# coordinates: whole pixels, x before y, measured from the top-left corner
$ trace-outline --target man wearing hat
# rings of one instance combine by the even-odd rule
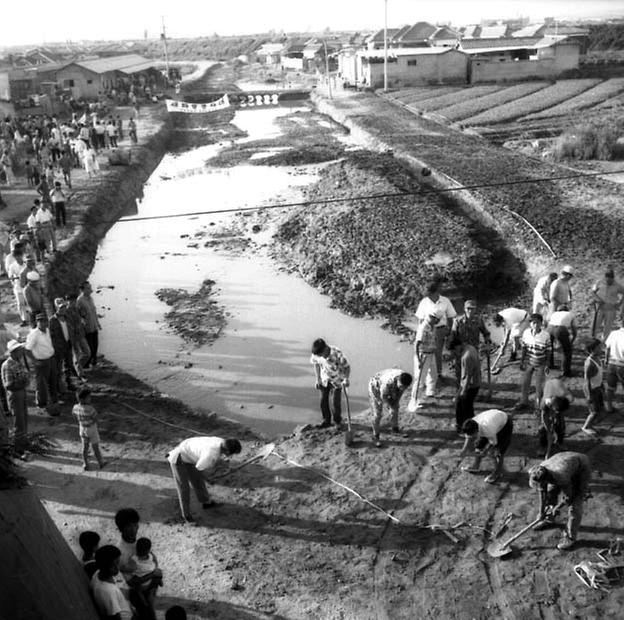
[[[457,336],[464,343],[479,349],[480,333],[486,343],[490,343],[490,333],[485,324],[481,316],[477,314],[477,305],[476,301],[472,299],[467,299],[464,304],[464,313],[456,318],[455,318],[452,326],[450,340]]]
[[[25,258],[25,264],[22,268],[19,275],[20,283],[23,292],[28,283],[28,273],[33,272],[38,272],[36,268],[36,258],[32,255],[27,255]]]
[[[436,332],[437,326],[443,315],[440,311],[432,310],[427,319],[418,328],[414,345],[414,375],[417,379],[413,384],[411,397],[408,407],[408,411],[413,412],[425,406],[418,397],[422,392],[422,388],[426,387],[426,397],[435,397],[435,392],[438,375],[436,360]]]
[[[21,441],[28,431],[28,426],[26,396],[26,389],[30,380],[30,375],[26,365],[23,344],[14,339],[7,344],[7,352],[9,356],[3,363],[0,369],[2,383],[6,391],[9,412],[15,419],[15,446],[17,453],[21,452]]]
[[[521,399],[515,408],[520,410],[527,408],[529,403],[529,392],[533,376],[535,376],[535,409],[538,410],[543,396],[543,389],[545,381],[549,347],[551,343],[550,336],[542,327],[543,319],[541,314],[534,313],[529,316],[529,328],[522,334],[522,351],[520,369],[523,373],[521,385]]]
[[[53,206],[56,224],[57,227],[65,227],[66,223],[66,208],[65,204],[66,198],[61,186],[61,182],[56,181],[53,188],[50,193],[51,202]]]
[[[15,296],[17,311],[20,317],[23,326],[27,325],[28,313],[22,287],[20,281],[20,275],[25,265],[24,264],[22,246],[18,244],[15,248],[12,253],[15,259],[10,265],[7,270],[7,274],[12,284],[14,296]]]
[[[609,266],[604,275],[604,279],[597,282],[592,289],[592,294],[595,307],[595,315],[592,332],[592,337],[596,338],[598,333],[601,332],[603,341],[608,337],[612,330],[616,314],[621,310],[624,297],[624,286],[615,280],[614,270]]]
[[[570,265],[566,265],[562,269],[558,278],[551,283],[550,290],[550,314],[554,313],[560,305],[566,305],[571,308],[572,300],[572,296],[570,284],[570,281],[573,276],[573,270]]]
[[[530,469],[529,474],[529,486],[540,491],[540,502],[539,515],[541,519],[534,529],[539,530],[554,526],[555,512],[560,492],[564,493],[564,501],[569,506],[567,527],[557,548],[561,550],[569,550],[574,546],[581,523],[583,511],[583,503],[589,494],[589,483],[591,479],[591,471],[590,462],[587,456],[581,453],[566,451],[557,454]]]
[[[46,314],[42,312],[36,315],[36,327],[30,331],[26,340],[25,349],[32,359],[34,364],[36,384],[35,400],[38,407],[44,409],[50,404],[56,403],[58,399],[58,383],[54,348],[52,342]]]
[[[36,327],[36,316],[40,313],[44,313],[45,317],[44,300],[40,285],[40,274],[36,271],[31,271],[27,273],[27,284],[24,289],[24,296],[28,310],[32,329]]]

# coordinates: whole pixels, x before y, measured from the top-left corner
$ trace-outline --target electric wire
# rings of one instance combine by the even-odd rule
[[[200,216],[274,209],[287,209],[297,207],[343,203],[390,198],[406,197],[425,194],[439,194],[462,191],[509,186],[567,180],[593,177],[624,173],[624,169],[603,172],[582,173],[550,177],[540,177],[533,179],[525,179],[513,181],[506,181],[441,188],[424,187],[414,191],[398,192],[392,192],[322,199],[317,199],[283,203],[270,203],[266,205],[249,207],[241,207],[160,215],[132,217],[127,217],[117,220],[106,220],[107,223],[121,223]]]

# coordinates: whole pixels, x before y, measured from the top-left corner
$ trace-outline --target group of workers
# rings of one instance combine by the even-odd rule
[[[374,446],[381,447],[380,429],[384,405],[390,411],[391,432],[402,433],[399,424],[399,406],[403,393],[412,387],[407,411],[416,412],[425,409],[427,401],[437,397],[439,387],[449,382],[443,375],[443,351],[446,343],[455,370],[457,390],[454,401],[456,431],[466,439],[460,455],[465,456],[473,444],[475,454],[473,463],[461,470],[478,473],[484,455],[492,455],[496,467],[484,480],[490,484],[499,480],[503,473],[504,456],[512,440],[514,413],[528,409],[531,384],[535,386],[535,414],[540,420],[538,435],[545,459],[529,471],[529,486],[540,490],[540,521],[535,529],[542,529],[552,524],[559,509],[558,496],[562,492],[569,509],[567,526],[557,547],[566,551],[574,546],[582,517],[583,503],[588,496],[591,467],[587,456],[576,452],[560,451],[553,455],[555,446],[560,447],[565,435],[565,413],[574,399],[565,380],[572,377],[572,351],[579,332],[572,309],[572,266],[566,265],[559,274],[551,273],[540,278],[535,288],[532,309],[506,308],[495,313],[493,325],[505,328],[496,359],[491,363],[490,356],[494,351],[489,331],[473,299],[464,302],[464,313],[458,316],[450,300],[441,293],[440,281],[431,281],[416,311],[417,326],[414,344],[414,375],[399,368],[384,369],[373,376],[368,382],[373,440]],[[624,386],[624,327],[612,330],[622,310],[624,287],[617,282],[612,269],[607,267],[603,278],[592,289],[595,311],[591,334],[584,347],[587,354],[583,372],[583,391],[589,412],[581,431],[591,436],[597,435],[592,423],[604,410],[603,375],[606,379],[606,413],[613,412],[613,398],[618,382]],[[351,368],[345,354],[320,338],[313,342],[310,361],[315,370],[315,386],[321,393],[322,428],[342,425],[341,398],[343,389],[348,387]],[[488,374],[500,372],[498,364],[511,341],[510,363],[521,362],[520,399],[511,412],[491,408],[475,414],[474,403],[482,386],[482,363],[480,351],[485,352]],[[555,368],[555,343],[559,343],[563,357],[560,377],[550,377],[550,369]]]

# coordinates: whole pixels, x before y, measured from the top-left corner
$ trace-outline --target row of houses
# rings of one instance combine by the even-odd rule
[[[45,95],[53,97],[61,93],[76,99],[96,99],[102,93],[114,90],[127,92],[131,87],[162,87],[165,81],[161,70],[156,67],[159,63],[136,54],[125,54],[119,56],[39,64],[18,68],[0,67],[0,99],[11,100],[17,102],[26,100],[36,95]]]
[[[567,32],[556,28],[556,33],[546,26],[528,26],[518,30],[510,36],[499,36],[507,31],[489,32],[485,26],[477,33],[473,29],[464,31],[469,36],[464,36],[446,27],[436,27],[424,21],[413,25],[395,29],[381,30],[369,36],[364,46],[344,46],[337,54],[339,74],[346,86],[379,88],[384,85],[386,69],[389,88],[393,88],[430,84],[456,83],[465,84],[500,81],[513,81],[531,78],[553,79],[567,72],[578,69],[581,56],[585,50],[586,31],[571,29]],[[497,35],[484,37],[483,33]]]

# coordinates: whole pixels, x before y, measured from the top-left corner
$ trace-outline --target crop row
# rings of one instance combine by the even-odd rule
[[[529,120],[554,117],[564,115],[600,104],[624,90],[624,78],[613,78],[603,82],[568,100],[540,112],[531,114],[524,117],[520,120]]]
[[[466,101],[453,104],[438,110],[440,114],[453,121],[458,121],[475,115],[481,112],[520,98],[545,88],[549,85],[547,82],[539,81],[541,82],[527,82],[504,88],[496,92]]]
[[[395,97],[399,102],[409,105],[424,100],[457,92],[463,90],[463,87],[451,86],[444,86],[442,87],[423,87],[420,89],[414,89],[414,92],[409,92],[399,91]]]
[[[417,105],[418,108],[427,111],[433,111],[441,109],[460,102],[467,101],[497,92],[505,88],[499,85],[486,85],[467,87],[455,92],[439,95],[434,95],[428,99],[420,100]]]
[[[593,79],[578,79],[576,80],[561,80],[550,86],[534,93],[511,102],[488,109],[474,116],[468,118],[464,121],[464,125],[484,125],[507,122],[551,107],[583,92],[598,84],[601,80]]]

